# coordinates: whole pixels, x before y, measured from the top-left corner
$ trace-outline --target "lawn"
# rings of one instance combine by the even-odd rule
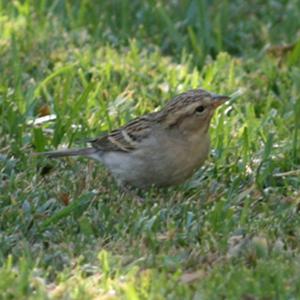
[[[161,1],[23,0],[0,0],[0,263],[0,299],[195,299],[300,299],[300,6],[298,0],[208,1],[203,0]],[[142,191],[145,202],[141,203],[119,190],[114,180],[101,165],[83,158],[53,160],[33,156],[32,152],[50,150],[65,146],[80,147],[88,140],[120,126],[133,118],[160,108],[177,93],[199,87],[225,95],[233,95],[231,100],[217,111],[211,125],[211,154],[203,167],[185,184],[167,189]]]

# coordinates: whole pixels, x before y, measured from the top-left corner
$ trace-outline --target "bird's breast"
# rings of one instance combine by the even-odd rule
[[[123,183],[142,188],[148,187],[153,185],[160,186],[168,186],[180,183],[184,181],[193,174],[195,170],[199,168],[203,163],[207,156],[209,151],[209,135],[202,135],[202,137],[193,137],[190,139],[178,139],[178,137],[154,135],[146,140],[136,149],[130,152],[109,152],[104,155],[103,162],[117,179]]]

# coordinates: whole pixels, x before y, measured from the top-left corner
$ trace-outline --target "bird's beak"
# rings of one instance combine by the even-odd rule
[[[214,94],[212,97],[212,106],[215,108],[219,107],[221,105],[226,102],[226,101],[230,99],[230,97],[222,95],[218,95]]]

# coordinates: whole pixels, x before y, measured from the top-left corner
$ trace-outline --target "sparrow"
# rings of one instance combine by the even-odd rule
[[[200,89],[193,89],[178,95],[171,100],[159,111],[147,114],[133,120],[121,127],[90,141],[90,147],[78,149],[64,149],[46,152],[41,152],[36,154],[52,158],[71,156],[82,156],[100,161],[111,173],[119,185],[126,188],[131,187],[142,189],[146,189],[153,186],[160,187],[166,187],[179,184],[187,180],[205,161],[209,153],[210,145],[209,129],[211,120],[216,108],[230,98]]]

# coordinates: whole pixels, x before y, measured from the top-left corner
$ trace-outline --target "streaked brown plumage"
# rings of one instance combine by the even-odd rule
[[[179,95],[167,103],[165,107],[160,111],[148,114],[134,120],[110,133],[90,141],[92,147],[81,149],[69,149],[40,153],[49,157],[73,156],[80,155],[101,161],[109,170],[119,183],[124,186],[128,185],[140,188],[146,188],[152,186],[169,186],[183,182],[192,175],[194,171],[202,165],[208,154],[210,142],[208,132],[210,121],[216,108],[229,98],[214,94],[201,89],[195,89]]]

